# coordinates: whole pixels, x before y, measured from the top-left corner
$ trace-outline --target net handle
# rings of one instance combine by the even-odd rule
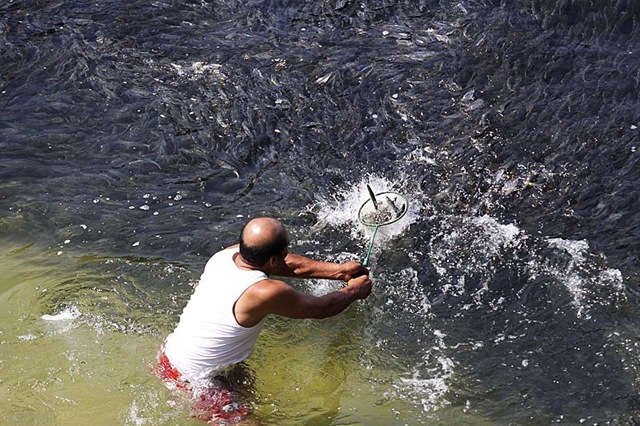
[[[369,244],[365,259],[363,260],[362,264],[364,267],[368,267],[369,261],[373,247],[375,238],[379,227],[380,227],[380,225],[376,225],[374,229],[373,235]]]
[[[403,218],[406,214],[408,210],[408,200],[402,195],[398,193],[389,191],[377,194],[373,197],[365,201],[361,206],[358,212],[358,219],[364,226],[374,227],[374,231],[370,242],[368,248],[365,258],[362,263],[363,267],[368,267],[370,258],[372,251],[374,243],[378,230],[381,226],[385,226],[396,222]],[[373,199],[377,196],[381,196],[382,195],[393,195],[398,197],[402,199],[404,203],[403,205],[404,209],[399,216],[388,221],[384,222],[380,224],[376,224],[367,222],[362,219],[362,210],[369,202],[374,203]]]

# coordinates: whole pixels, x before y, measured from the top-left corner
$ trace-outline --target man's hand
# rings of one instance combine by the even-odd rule
[[[367,275],[362,275],[348,281],[347,286],[345,289],[355,296],[358,299],[364,299],[370,295],[372,288],[372,282]]]
[[[364,276],[368,276],[370,271],[359,262],[355,261],[350,261],[345,263],[341,264],[342,274],[343,274],[342,279],[347,282],[357,277]]]

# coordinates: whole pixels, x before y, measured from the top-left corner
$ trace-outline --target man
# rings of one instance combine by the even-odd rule
[[[248,222],[241,231],[239,243],[215,254],[207,263],[199,283],[181,315],[179,325],[167,338],[160,359],[161,375],[176,385],[196,393],[207,388],[209,394],[200,392],[199,398],[207,405],[208,416],[240,418],[247,413],[246,409],[238,406],[231,393],[227,372],[251,354],[266,317],[273,314],[295,319],[314,318],[320,319],[337,315],[357,300],[366,298],[371,292],[372,283],[368,276],[369,271],[358,262],[335,263],[318,261],[288,252],[289,239],[285,227],[278,220],[270,218],[257,218]],[[347,284],[344,288],[320,296],[315,296],[297,291],[284,282],[270,278],[272,276],[344,280]]]

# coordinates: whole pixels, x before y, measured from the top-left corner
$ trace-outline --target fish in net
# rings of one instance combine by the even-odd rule
[[[383,194],[379,194],[376,204],[371,200],[370,200],[364,204],[360,212],[360,219],[362,223],[367,224],[371,226],[391,223],[401,218],[406,213],[407,205],[407,200],[400,196],[391,194],[387,195]]]

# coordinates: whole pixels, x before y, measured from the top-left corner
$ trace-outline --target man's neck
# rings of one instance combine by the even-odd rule
[[[254,270],[263,272],[268,275],[270,275],[268,271],[267,271],[261,267],[257,267],[248,263],[241,255],[240,253],[236,253],[233,259],[235,264],[239,269],[248,270]]]

